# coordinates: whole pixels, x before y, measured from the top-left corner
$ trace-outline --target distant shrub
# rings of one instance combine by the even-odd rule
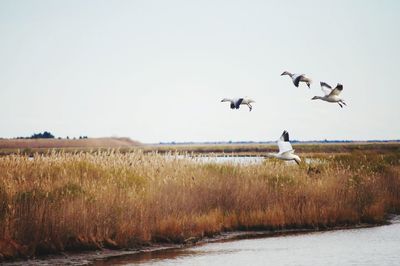
[[[38,139],[42,138],[49,139],[55,138],[55,136],[49,132],[45,131],[42,133],[36,133],[34,134],[29,138],[34,139]]]

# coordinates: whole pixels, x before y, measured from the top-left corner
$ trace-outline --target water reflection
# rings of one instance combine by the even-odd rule
[[[146,265],[400,265],[400,224],[396,223],[391,225],[364,229],[360,229],[333,231],[265,238],[251,239],[201,245],[185,249],[178,249],[138,255],[123,258],[111,259],[95,265],[131,265],[135,264]]]
[[[186,257],[199,256],[203,256],[210,253],[211,255],[212,251],[206,251],[185,249],[181,249],[169,249],[167,253],[165,250],[152,252],[146,252],[134,255],[134,260],[132,260],[132,255],[122,256],[124,257],[110,258],[105,260],[99,261],[95,263],[96,266],[109,265],[131,265],[132,263],[139,264],[145,264],[150,262],[155,263],[167,263],[171,262],[178,261]]]

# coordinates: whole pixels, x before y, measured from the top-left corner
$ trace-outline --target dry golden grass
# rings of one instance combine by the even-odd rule
[[[87,139],[0,139],[0,149],[30,149],[47,148],[45,149],[54,148],[112,148],[129,147],[133,147],[141,144],[128,138],[89,138]]]
[[[156,242],[184,243],[186,239],[193,237],[197,238],[227,230],[250,229],[321,228],[356,224],[361,222],[382,223],[387,213],[400,211],[400,155],[397,151],[380,154],[374,152],[332,156],[323,164],[292,166],[281,162],[269,161],[261,165],[233,165],[209,163],[204,164],[155,153],[145,154],[140,151],[125,153],[109,151],[93,153],[63,153],[55,152],[43,155],[36,155],[33,159],[20,155],[0,156],[0,257],[27,256],[69,250],[95,249],[103,247],[117,248],[141,246]]]
[[[167,145],[148,145],[142,148],[148,151],[169,152],[179,152],[210,153],[219,153],[250,154],[254,155],[262,153],[273,152],[277,149],[276,143],[264,144],[245,143],[243,144],[220,144],[216,145],[212,144],[189,144]],[[346,153],[363,150],[364,151],[369,151],[373,150],[379,152],[391,152],[395,151],[400,152],[400,143],[396,142],[379,143],[375,142],[351,142],[349,143],[294,143],[292,144],[296,151],[302,153],[308,153],[312,155],[318,153]]]

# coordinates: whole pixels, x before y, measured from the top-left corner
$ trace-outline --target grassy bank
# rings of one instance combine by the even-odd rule
[[[95,138],[73,139],[58,139],[54,138],[50,139],[0,139],[0,151],[3,151],[4,155],[7,151],[12,152],[18,150],[38,150],[38,151],[46,149],[63,148],[127,148],[131,148],[142,145],[137,141],[132,140],[128,138],[123,138],[111,137],[109,138]]]
[[[123,142],[125,138],[107,138],[103,139],[94,139],[72,140],[67,141],[63,140],[55,140],[51,145],[45,140],[27,140],[29,143],[24,143],[25,140],[0,140],[0,156],[19,154],[30,156],[37,154],[47,154],[49,150],[68,153],[86,152],[93,153],[100,151],[104,152],[110,149],[117,149],[121,153],[129,153],[141,150],[146,153],[158,152],[159,153],[190,153],[207,155],[210,154],[228,154],[257,156],[270,152],[275,152],[278,150],[276,143],[266,144],[253,144],[255,143],[218,145],[206,144],[168,145],[157,145],[141,144],[135,141]],[[293,148],[298,152],[306,156],[317,157],[323,156],[328,154],[349,153],[356,151],[374,151],[378,153],[395,152],[400,152],[400,143],[396,142],[379,143],[369,142],[353,142],[351,143],[296,143],[292,144]]]
[[[146,151],[157,151],[161,153],[166,152],[189,152],[205,154],[216,153],[252,154],[255,155],[270,152],[276,152],[277,148],[276,143],[255,144],[249,143],[243,144],[232,144],[218,145],[196,144],[188,145],[184,144],[170,145],[147,145],[142,147]],[[349,143],[292,143],[293,148],[295,148],[297,152],[310,154],[311,155],[321,153],[349,153],[355,151],[366,151],[387,152],[400,151],[400,143],[394,142],[381,143],[373,142],[351,142]]]
[[[353,151],[347,154],[321,156],[327,160],[322,164],[294,166],[272,160],[260,165],[232,165],[202,164],[169,156],[138,151],[125,153],[111,151],[94,153],[53,153],[36,156],[32,159],[21,155],[0,156],[0,258],[24,257],[69,250],[78,250],[107,248],[137,247],[157,242],[183,243],[187,240],[215,234],[222,231],[242,229],[324,228],[342,225],[353,225],[361,222],[382,223],[387,213],[400,211],[400,153],[395,149],[382,152],[375,150]]]

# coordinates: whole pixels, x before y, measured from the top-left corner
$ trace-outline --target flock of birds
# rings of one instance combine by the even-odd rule
[[[279,149],[279,153],[268,153],[267,157],[275,158],[287,161],[294,161],[298,164],[300,164],[301,160],[299,156],[295,154],[293,149],[289,140],[289,134],[285,129],[281,136],[277,142]],[[315,96],[310,100],[320,100],[332,103],[337,103],[342,109],[346,104],[343,99],[339,97],[339,96],[343,89],[343,84],[338,83],[334,89],[328,84],[324,82],[320,82],[321,89],[324,93],[324,96]],[[221,102],[230,102],[230,109],[239,109],[241,105],[247,105],[250,112],[253,108],[251,104],[255,102],[254,100],[246,97],[244,98],[235,98],[231,99],[227,98],[222,99]],[[300,83],[305,83],[311,89],[312,80],[304,74],[293,74],[285,70],[280,76],[288,75],[292,80],[294,86],[299,87]]]

